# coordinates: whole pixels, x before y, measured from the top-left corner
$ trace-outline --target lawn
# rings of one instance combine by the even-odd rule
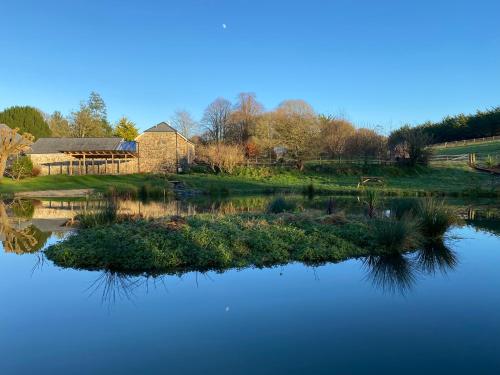
[[[466,145],[449,147],[445,148],[444,147],[434,148],[433,151],[435,155],[455,155],[462,154],[475,153],[486,156],[487,155],[500,155],[500,141],[494,141],[492,142],[487,142],[470,144]]]
[[[283,168],[253,168],[241,167],[234,175],[217,175],[209,173],[193,173],[174,175],[169,175],[167,179],[181,181],[190,189],[194,189],[206,194],[222,195],[226,194],[239,195],[286,192],[300,193],[312,184],[315,192],[321,194],[359,194],[357,186],[360,176],[379,176],[384,178],[384,185],[372,185],[372,187],[387,195],[463,195],[490,196],[499,194],[498,179],[472,169],[464,165],[405,168],[394,166],[368,166],[348,164],[323,164],[321,165],[307,165],[305,171]],[[101,175],[71,176],[61,175],[30,178],[19,181],[4,179],[0,185],[0,194],[8,195],[17,192],[62,189],[75,189],[92,188],[103,193],[111,187],[119,190],[136,189],[144,185],[163,188],[167,184],[165,178],[153,175],[133,174],[131,175]]]
[[[11,194],[16,192],[29,191],[79,189],[92,188],[98,191],[103,192],[112,187],[119,189],[126,189],[137,188],[145,184],[153,186],[165,186],[165,179],[154,175],[138,174],[132,174],[130,175],[95,175],[73,176],[63,175],[43,176],[25,179],[18,181],[5,178],[0,182],[0,194]]]
[[[299,193],[306,189],[311,183],[317,193],[357,194],[359,190],[357,186],[360,176],[382,176],[385,182],[383,185],[371,185],[371,187],[389,195],[483,195],[498,194],[498,178],[493,180],[489,175],[476,171],[466,166],[419,167],[411,169],[392,166],[324,166],[308,166],[305,172],[300,172],[296,170],[262,168],[258,169],[243,168],[240,172],[233,175],[217,175],[197,173],[179,175],[175,178],[182,181],[189,187],[213,194],[227,193],[234,194],[249,194],[283,192]]]

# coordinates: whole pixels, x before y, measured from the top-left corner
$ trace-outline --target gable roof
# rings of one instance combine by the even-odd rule
[[[172,132],[176,133],[187,142],[193,144],[194,146],[194,143],[188,139],[169,124],[164,121],[144,131],[144,133],[153,132]],[[141,135],[137,136],[140,137]]]
[[[109,151],[118,150],[123,140],[122,138],[116,137],[100,137],[98,138],[39,138],[31,147],[31,151],[27,152],[30,154],[46,154],[73,151]]]
[[[166,122],[162,122],[144,131],[147,132],[177,132],[177,130],[175,129],[167,123]]]

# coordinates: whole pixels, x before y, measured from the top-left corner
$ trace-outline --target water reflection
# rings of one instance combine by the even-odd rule
[[[446,274],[456,268],[459,262],[457,254],[453,251],[442,241],[436,241],[425,244],[419,251],[404,254],[398,253],[367,257],[363,260],[363,264],[366,274],[365,279],[369,280],[375,287],[385,293],[399,293],[404,295],[411,291],[416,284],[419,275],[435,275],[438,271],[442,274]]]
[[[5,252],[18,254],[35,253],[45,246],[49,237],[62,238],[71,230],[75,216],[82,212],[102,210],[107,202],[98,199],[66,201],[13,199],[0,201],[0,238]],[[365,277],[377,288],[385,292],[406,294],[413,289],[420,275],[434,275],[439,272],[445,274],[454,270],[458,264],[457,254],[442,242],[426,244],[420,251],[410,254],[397,254],[367,257],[362,263],[366,273]],[[244,212],[263,212],[273,196],[258,196],[256,197],[232,197],[214,200],[203,197],[187,201],[170,200],[145,202],[128,200],[117,200],[117,214],[132,215],[140,215],[146,218],[155,218],[175,215],[186,216],[202,213],[210,213],[223,215]],[[453,205],[468,225],[498,235],[500,234],[500,207],[498,201],[489,201],[465,202],[451,199],[448,203]],[[99,293],[104,301],[113,301],[117,298],[131,298],[138,287],[148,283],[148,278],[110,272],[104,272],[89,288],[89,293],[94,294]],[[363,213],[363,206],[353,197],[316,197],[309,199],[299,196],[290,196],[286,199],[296,200],[297,206],[304,209],[325,211],[329,210],[343,211],[350,214]],[[411,198],[386,199],[381,203],[382,208],[401,215],[415,206],[418,200]],[[161,276],[153,277],[153,283],[163,283]],[[43,257],[41,253],[36,262],[37,266],[43,264]]]
[[[435,241],[424,245],[422,249],[417,252],[416,263],[421,271],[428,274],[434,274],[439,270],[443,275],[456,268],[458,264],[458,255],[453,251],[442,241]]]
[[[43,248],[51,234],[50,232],[43,232],[31,223],[21,220],[25,216],[26,210],[31,213],[33,206],[27,202],[14,200],[10,202],[0,201],[0,239],[2,243],[4,251],[19,254],[31,253],[36,252]],[[13,217],[8,215],[7,211],[12,211],[17,216]]]
[[[363,264],[366,271],[366,279],[370,281],[376,289],[380,289],[384,292],[406,294],[413,288],[416,282],[416,272],[413,260],[409,256],[397,253],[378,256],[369,256],[364,259]]]

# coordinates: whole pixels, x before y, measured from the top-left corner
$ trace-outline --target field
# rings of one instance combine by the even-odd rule
[[[444,148],[445,147],[434,148],[433,151],[435,155],[456,155],[461,154],[476,153],[482,155],[500,155],[500,141],[494,141],[490,142],[476,143],[464,145],[448,147]]]
[[[30,178],[19,181],[4,179],[0,186],[0,194],[9,195],[16,192],[59,189],[73,189],[92,188],[99,192],[105,192],[112,187],[118,190],[136,189],[144,185],[162,188],[170,185],[165,179],[180,181],[189,189],[211,195],[237,195],[287,192],[291,193],[312,192],[316,194],[357,194],[361,191],[357,186],[361,176],[378,176],[383,178],[383,184],[374,184],[369,186],[387,195],[436,195],[465,196],[495,196],[499,194],[498,178],[493,178],[485,173],[478,172],[464,165],[451,165],[443,164],[439,166],[409,168],[393,166],[349,164],[308,164],[303,172],[291,168],[241,167],[232,175],[205,173],[190,173],[165,176],[167,177],[141,174],[114,176],[67,176],[61,175]]]

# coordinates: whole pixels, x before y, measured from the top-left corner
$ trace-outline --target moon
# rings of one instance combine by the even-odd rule
[[[224,29],[228,28],[227,27],[227,26],[224,22],[222,25],[223,30]]]

